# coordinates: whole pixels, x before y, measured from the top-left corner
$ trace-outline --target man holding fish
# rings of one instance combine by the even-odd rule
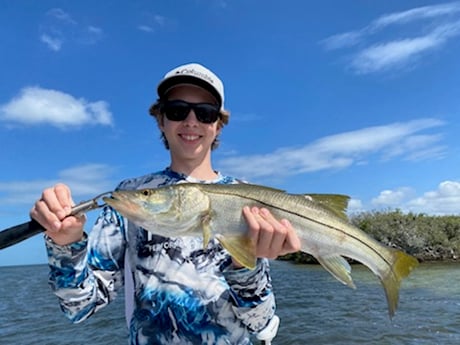
[[[267,208],[243,205],[238,212],[248,231],[243,240],[231,241],[224,235],[216,238],[207,229],[213,215],[200,213],[200,223],[204,236],[181,234],[182,224],[179,213],[166,218],[165,229],[177,225],[177,233],[166,233],[149,227],[145,228],[115,207],[104,207],[89,236],[84,232],[85,216],[69,216],[73,203],[70,189],[65,184],[58,184],[43,191],[42,196],[31,209],[30,215],[47,230],[45,235],[50,267],[50,283],[66,315],[74,322],[83,321],[115,298],[118,291],[124,286],[128,327],[131,344],[251,344],[251,335],[264,329],[274,316],[275,304],[267,258],[273,258],[300,250],[301,242],[289,221],[281,217],[275,217]],[[161,171],[122,181],[116,190],[147,190],[187,183],[227,185],[243,183],[236,178],[224,175],[212,168],[211,151],[218,146],[220,133],[229,120],[229,113],[224,107],[224,88],[222,82],[213,72],[201,65],[193,63],[177,67],[167,73],[158,85],[158,100],[151,106],[150,113],[156,120],[164,143],[170,154],[170,166]],[[245,254],[237,250],[241,242],[243,251],[248,248],[255,261],[245,260]],[[187,207],[190,214],[194,207],[193,203]]]

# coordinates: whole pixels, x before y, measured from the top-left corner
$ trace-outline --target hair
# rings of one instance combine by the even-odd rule
[[[155,118],[159,126],[164,124],[164,115],[161,111],[161,105],[166,99],[159,98],[153,103],[149,109],[149,114]],[[219,129],[222,128],[229,123],[230,112],[225,109],[220,110],[220,116],[217,125]],[[216,149],[220,143],[219,136],[216,136],[211,146],[211,150]],[[169,150],[169,144],[163,132],[162,131],[160,137],[165,147],[165,148]]]

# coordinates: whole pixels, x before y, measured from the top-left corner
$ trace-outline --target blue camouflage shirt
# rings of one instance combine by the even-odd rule
[[[82,241],[65,246],[58,246],[47,237],[46,244],[50,268],[49,282],[54,292],[59,298],[61,307],[68,318],[75,322],[83,321],[115,298],[120,288],[125,287],[126,316],[131,344],[251,344],[250,335],[263,329],[274,315],[275,303],[267,259],[258,260],[256,270],[234,269],[229,253],[213,238],[204,249],[202,238],[192,237],[165,238],[146,231],[133,224],[110,207],[105,207],[101,212],[92,230]],[[185,182],[231,184],[241,182],[233,177],[219,175],[214,181],[199,181],[186,175],[175,173],[168,168],[163,171],[124,181],[116,189],[132,189],[151,188]]]

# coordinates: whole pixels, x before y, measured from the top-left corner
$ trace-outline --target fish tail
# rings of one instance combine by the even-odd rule
[[[399,250],[393,249],[392,248],[391,255],[390,269],[381,277],[381,281],[384,287],[388,305],[389,315],[391,319],[394,315],[398,305],[400,284],[403,278],[407,277],[410,273],[418,264],[417,259]]]

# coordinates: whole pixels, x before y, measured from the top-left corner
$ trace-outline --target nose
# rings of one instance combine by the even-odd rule
[[[198,121],[195,113],[193,109],[190,109],[190,110],[187,117],[184,119],[183,123],[188,125],[192,125],[198,123]]]

